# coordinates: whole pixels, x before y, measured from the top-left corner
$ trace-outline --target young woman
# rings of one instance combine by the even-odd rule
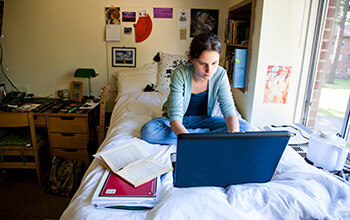
[[[219,66],[219,62],[221,51],[221,44],[217,36],[211,33],[203,33],[198,35],[192,40],[188,56],[190,63],[176,68],[171,76],[170,93],[167,100],[163,106],[163,117],[153,119],[144,125],[141,129],[141,137],[148,142],[154,144],[175,144],[177,141],[177,135],[183,133],[236,132],[250,130],[251,126],[247,122],[238,119],[236,113],[229,82],[225,69]],[[218,101],[223,117],[219,116],[212,116],[216,100]]]

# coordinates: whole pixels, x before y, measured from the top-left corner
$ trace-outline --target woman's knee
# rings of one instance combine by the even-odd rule
[[[250,123],[246,121],[239,119],[240,129],[241,132],[247,131],[251,131],[254,130]]]

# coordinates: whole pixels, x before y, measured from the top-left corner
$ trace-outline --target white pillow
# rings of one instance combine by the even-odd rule
[[[157,81],[156,86],[156,91],[169,91],[170,79],[172,73],[173,73],[174,69],[180,65],[187,63],[188,58],[185,56],[168,54],[166,53],[160,53],[160,59],[158,69]]]
[[[113,76],[116,80],[117,96],[117,98],[124,95],[134,92],[139,92],[144,91],[145,87],[149,84],[156,84],[156,81],[158,69],[158,64],[159,63],[156,62],[149,64],[133,69],[129,70],[119,70],[113,74]]]

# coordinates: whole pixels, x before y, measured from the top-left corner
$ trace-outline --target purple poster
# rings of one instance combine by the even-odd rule
[[[153,8],[153,12],[154,18],[173,18],[173,9],[171,8]]]

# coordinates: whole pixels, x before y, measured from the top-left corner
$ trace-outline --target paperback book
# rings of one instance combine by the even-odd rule
[[[154,159],[155,155],[149,153],[141,146],[137,140],[128,143],[105,151],[100,152],[101,164],[126,181],[133,186],[137,187],[167,172],[172,171],[172,167],[168,165],[162,163]]]

